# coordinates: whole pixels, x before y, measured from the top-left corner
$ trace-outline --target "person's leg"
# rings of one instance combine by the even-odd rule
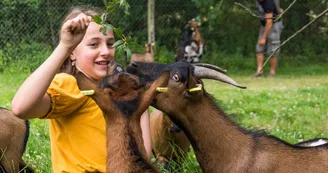
[[[270,32],[269,35],[268,49],[271,53],[272,52],[276,51],[274,55],[270,58],[270,68],[269,77],[275,77],[276,75],[276,69],[278,61],[278,56],[280,52],[280,49],[278,49],[278,48],[280,44],[280,35],[282,28],[282,22],[280,21],[275,23],[274,23]],[[278,50],[276,50],[277,48]]]
[[[270,69],[269,76],[274,77],[276,75],[276,71],[275,71],[277,64],[277,57],[276,56],[272,56],[270,59]]]
[[[263,74],[263,69],[262,69],[264,58],[264,54],[260,52],[256,54],[257,62],[257,73],[259,74]]]
[[[252,75],[255,77],[262,77],[263,75],[263,70],[262,68],[264,60],[264,55],[265,49],[266,47],[262,45],[256,44],[256,54],[257,66],[257,70],[255,74]],[[263,30],[263,26],[261,26],[260,29],[259,33],[258,40],[260,39],[264,29]],[[257,42],[258,44],[258,41]]]

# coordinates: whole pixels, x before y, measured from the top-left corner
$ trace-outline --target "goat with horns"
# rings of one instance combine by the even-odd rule
[[[170,75],[167,87],[168,91],[156,95],[152,103],[153,106],[169,115],[173,122],[179,126],[184,131],[192,145],[196,156],[201,168],[204,173],[222,172],[227,173],[234,173],[238,172],[243,173],[269,173],[273,172],[282,173],[289,173],[293,172],[302,173],[320,173],[328,171],[328,144],[312,147],[304,147],[301,145],[292,145],[276,137],[268,135],[262,133],[250,132],[242,128],[232,121],[229,117],[217,104],[214,98],[209,95],[202,86],[201,79],[206,78],[217,80],[241,88],[245,88],[229,77],[214,69],[190,64],[182,61],[168,65],[152,63],[151,64],[139,63],[132,63],[127,68],[127,72],[137,75],[142,79],[151,83],[155,81],[157,77],[165,71],[170,71]]]

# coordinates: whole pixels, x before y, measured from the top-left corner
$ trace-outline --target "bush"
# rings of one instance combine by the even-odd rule
[[[169,51],[166,47],[162,46],[164,47],[156,47],[155,45],[154,55],[155,53],[154,57],[155,55],[155,61],[158,62],[166,64],[175,62],[175,52],[173,51]]]
[[[7,43],[1,51],[0,49],[0,72],[2,71],[15,72],[23,72],[30,73],[40,66],[44,61],[51,53],[52,49],[50,45],[46,45],[41,43],[22,41],[18,43]]]

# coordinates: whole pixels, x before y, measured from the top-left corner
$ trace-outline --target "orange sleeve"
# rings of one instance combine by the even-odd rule
[[[77,82],[74,76],[68,74],[62,73],[56,75],[49,87],[47,91],[51,99],[51,109],[48,114],[44,117],[42,118],[55,118],[63,116],[69,115],[74,112],[82,106],[88,101],[88,97],[81,94],[81,93],[77,85]]]

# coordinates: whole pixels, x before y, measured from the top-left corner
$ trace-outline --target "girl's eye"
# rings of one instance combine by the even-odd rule
[[[91,43],[92,44],[88,44],[90,45],[88,46],[95,47],[99,44],[95,43]]]
[[[175,73],[172,77],[173,80],[177,82],[179,81],[179,76],[176,74]]]
[[[107,46],[110,48],[115,48],[111,46],[113,46],[113,43],[107,43]]]

